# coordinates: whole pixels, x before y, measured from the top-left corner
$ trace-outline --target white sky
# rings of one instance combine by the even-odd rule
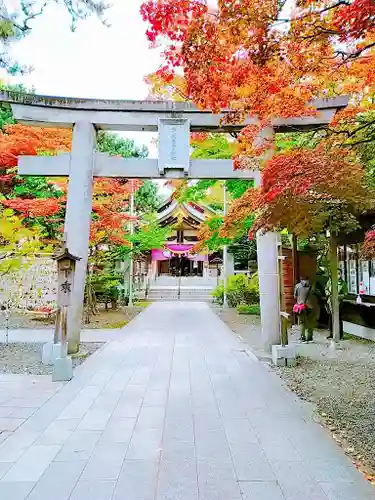
[[[139,10],[142,0],[111,0],[112,7],[108,10],[107,17],[111,27],[105,28],[95,16],[79,23],[74,34],[70,30],[70,17],[64,9],[52,3],[45,11],[44,15],[31,23],[32,32],[28,37],[14,45],[12,53],[21,64],[30,65],[34,68],[30,74],[24,77],[11,78],[7,77],[8,81],[21,82],[28,86],[34,86],[39,94],[79,97],[117,99],[146,99],[148,89],[144,81],[144,76],[156,70],[160,62],[157,50],[150,50],[145,34],[146,26],[143,22]],[[149,147],[151,157],[157,156],[156,148],[150,143],[155,134],[148,133],[127,133],[122,135],[134,139],[138,145],[145,144]],[[8,0],[12,5],[16,0]]]

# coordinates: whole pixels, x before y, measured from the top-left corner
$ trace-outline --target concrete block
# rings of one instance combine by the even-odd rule
[[[42,363],[46,365],[54,365],[56,359],[63,357],[66,352],[67,347],[66,344],[64,350],[61,343],[54,344],[53,342],[48,342],[44,344],[43,343],[42,352]]]
[[[73,377],[73,371],[72,360],[70,356],[61,357],[56,359],[54,363],[54,367],[52,375],[52,382],[61,381],[70,381]]]
[[[43,343],[42,352],[42,363],[46,365],[52,365],[53,363],[52,358],[53,342],[48,342],[44,344]]]
[[[282,346],[280,345],[272,345],[272,361],[275,366],[295,366],[296,362],[296,347],[293,345]]]

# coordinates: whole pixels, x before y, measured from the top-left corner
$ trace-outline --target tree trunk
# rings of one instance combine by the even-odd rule
[[[293,293],[295,288],[295,287],[299,280],[299,265],[298,244],[298,240],[296,235],[292,233],[292,253],[293,285]],[[294,325],[298,324],[298,320],[297,316],[293,311],[293,314],[292,321]]]
[[[338,268],[337,245],[337,236],[331,230],[330,235],[330,265],[331,285],[332,289],[331,292],[331,303],[332,325],[333,338],[335,342],[340,342],[340,325],[339,308],[338,285]]]

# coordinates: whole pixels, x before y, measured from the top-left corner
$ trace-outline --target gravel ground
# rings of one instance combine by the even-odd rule
[[[241,341],[249,345],[255,353],[260,355],[263,347],[262,343],[261,334],[260,317],[253,315],[239,315],[236,310],[231,308],[225,309],[220,307],[212,306],[214,311],[227,326],[239,337]]]
[[[105,309],[100,309],[96,315],[91,317],[90,322],[85,324],[83,328],[93,329],[120,328],[124,326],[128,323],[144,309],[144,307],[138,307],[124,307],[117,310]],[[55,319],[47,320],[38,318],[28,313],[24,314],[16,313],[11,313],[9,320],[9,327],[13,329],[50,329],[55,323]],[[0,329],[5,329],[5,319],[3,314],[0,314]]]
[[[331,433],[333,438],[366,474],[367,478],[375,483],[375,343],[345,335],[338,349],[333,350],[326,338],[327,332],[323,330],[315,333],[314,343],[299,347],[304,354],[298,360],[298,365],[294,367],[275,369],[291,390],[295,392],[300,398],[312,404],[321,421]],[[268,359],[262,349],[260,322],[260,317],[240,315],[233,309],[213,308],[219,317],[261,358]],[[295,342],[299,337],[298,327],[293,327],[289,333],[290,342]]]
[[[0,344],[0,374],[5,373],[32,375],[48,375],[52,373],[52,366],[42,364],[41,359],[41,355],[43,343],[12,343],[8,344]],[[74,368],[80,365],[91,355],[101,347],[104,343],[82,343],[80,348],[79,355],[73,356],[73,366]]]
[[[301,398],[313,403],[323,422],[331,432],[333,437],[345,450],[347,454],[369,474],[375,474],[375,344],[354,345],[349,357],[345,351],[338,351],[336,358],[316,360],[303,357],[299,359],[298,366],[294,368],[283,368],[277,369],[280,375],[290,388]],[[354,340],[349,343],[356,344]]]

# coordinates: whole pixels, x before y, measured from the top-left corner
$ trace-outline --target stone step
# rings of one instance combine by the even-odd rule
[[[181,295],[180,298],[182,300],[212,300],[212,299],[211,295]],[[149,300],[167,300],[178,299],[178,295],[148,295],[147,298]]]
[[[169,302],[212,302],[212,298],[210,297],[187,297],[178,299],[177,297],[161,297],[153,298],[147,297],[147,300],[151,302],[164,302],[162,301]]]

